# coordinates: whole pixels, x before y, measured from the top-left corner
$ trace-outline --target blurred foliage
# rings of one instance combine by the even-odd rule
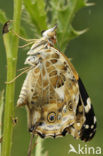
[[[44,0],[38,0],[40,1],[36,0],[27,0],[29,1],[25,0],[24,1],[24,5],[26,9],[26,10],[29,14],[31,19],[31,21],[35,27],[37,31],[38,34],[40,34],[42,30],[47,29],[47,23],[46,19],[47,17],[45,9],[45,4]],[[28,20],[27,18],[26,20]]]
[[[3,24],[7,21],[7,18],[5,12],[2,10],[0,10],[0,23]]]
[[[23,0],[24,4],[23,2],[24,7],[23,9],[24,15],[23,13],[22,20],[26,23],[28,23],[28,28],[31,24],[33,27],[35,36],[40,36],[42,30],[46,30],[49,27],[53,27],[56,23],[58,26],[57,33],[57,37],[58,45],[61,51],[63,52],[65,51],[70,40],[84,33],[84,31],[76,31],[72,26],[72,21],[77,11],[87,5],[87,0],[51,0],[46,3],[45,2],[44,0]],[[4,23],[5,19],[5,13],[2,11],[0,11],[0,15],[2,16],[2,20]],[[25,31],[25,26],[23,27],[21,26],[22,33],[25,35],[26,29]]]
[[[40,32],[52,26],[57,23],[58,25],[57,35],[58,35],[58,46],[61,51],[66,51],[67,56],[74,58],[73,63],[80,74],[91,97],[94,108],[98,121],[98,127],[96,135],[90,143],[85,143],[89,146],[97,147],[98,146],[102,147],[103,129],[102,123],[103,119],[103,115],[102,111],[103,107],[102,103],[103,101],[102,95],[103,89],[103,74],[102,70],[103,62],[103,37],[102,33],[103,21],[102,22],[103,14],[103,0],[91,0],[97,4],[91,8],[83,9],[79,12],[75,18],[74,17],[75,13],[81,8],[86,5],[86,1],[82,0],[49,0],[51,1],[45,0],[46,4],[43,0],[24,0],[23,12],[22,17],[22,21],[21,34],[29,38],[33,37],[34,38],[40,36]],[[25,130],[27,129],[26,118],[26,113],[24,109],[16,109],[16,114],[19,118],[19,124],[14,128],[12,156],[18,156],[18,150],[20,156],[26,155],[28,146],[29,138],[29,133]],[[71,143],[76,149],[79,142],[83,146],[86,144],[78,140],[75,139],[68,135],[63,138],[53,139],[45,139],[44,144],[45,150],[47,150],[50,156],[54,156],[58,155],[63,156],[68,156],[69,144]],[[1,89],[5,87],[4,83],[6,75],[6,66],[5,55],[3,46],[1,46],[0,53],[0,87]],[[5,0],[1,2],[1,8],[6,11],[6,14],[2,11],[0,11],[0,22],[3,23],[6,21],[6,16],[7,14],[10,20],[12,16],[12,2]],[[22,85],[25,75],[17,80],[16,88],[15,105]],[[25,50],[23,49],[19,51],[18,64],[18,68],[22,68],[26,53],[20,52]],[[69,42],[73,38],[78,36],[82,32],[75,31],[74,27],[75,28],[82,31],[85,27],[89,27],[90,30],[85,34],[76,39],[71,42]],[[2,41],[1,39],[0,44],[3,45]],[[75,154],[71,154],[71,156],[75,156]],[[68,41],[70,46],[68,48]]]
[[[67,46],[69,41],[74,38],[78,36],[83,32],[81,30],[81,32],[74,30],[74,28],[72,26],[72,21],[76,12],[81,8],[85,6],[86,6],[86,0],[73,0],[69,1],[71,0],[64,1],[60,0],[61,1],[56,0],[52,0],[51,2],[50,0],[51,8],[51,16],[52,14],[51,23],[53,24],[57,23],[58,27],[57,36],[58,44],[61,51],[65,51],[65,50]]]
[[[36,33],[38,33],[34,35],[40,35],[41,31],[47,29],[48,26],[51,27],[55,25],[56,24],[58,25],[57,34],[57,39],[60,50],[63,52],[65,51],[69,41],[74,38],[80,35],[84,31],[75,31],[71,23],[73,19],[76,12],[81,8],[87,5],[87,0],[54,0],[48,1],[45,5],[45,1],[43,0],[37,1],[39,0],[24,0],[24,5],[29,16],[25,16],[31,18],[28,20],[29,19],[25,18],[26,21],[31,21],[32,24],[36,30]]]

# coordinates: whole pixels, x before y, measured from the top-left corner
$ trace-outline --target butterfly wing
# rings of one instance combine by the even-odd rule
[[[82,127],[80,132],[80,136],[81,140],[88,141],[92,139],[95,134],[96,130],[96,116],[95,116],[93,107],[91,103],[90,97],[88,95],[82,82],[80,78],[79,78],[78,82],[79,86],[79,88],[81,99],[83,102],[84,109],[84,113],[85,121]]]
[[[73,72],[73,74],[78,83],[79,89],[79,99],[76,112],[76,119],[74,124],[67,128],[68,133],[69,133],[74,136],[74,137],[78,139],[79,138],[84,141],[88,141],[92,139],[96,132],[96,127],[97,123],[96,122],[96,118],[93,107],[91,103],[90,97],[88,95],[86,90],[84,86],[75,69],[68,58],[63,54],[62,54],[68,62],[69,65]]]
[[[78,82],[79,86],[79,92],[80,92],[79,96],[79,100],[76,112],[76,119],[74,124],[67,128],[67,132],[77,139],[79,139],[79,138],[84,141],[88,141],[92,139],[96,132],[96,116],[95,116],[93,107],[91,103],[90,97],[88,95],[82,82],[80,78],[79,78]]]
[[[96,118],[90,100],[81,80],[78,75],[78,74],[68,58],[63,54],[56,49],[52,47],[42,46],[44,47],[35,47],[32,51],[31,55],[27,58],[26,63],[31,65],[35,64],[35,68],[29,71],[23,85],[18,101],[18,106],[22,105],[26,105],[28,116],[28,122],[29,130],[34,133],[39,134],[42,138],[50,136],[54,137],[62,135],[64,136],[66,133],[70,133],[72,135],[77,139],[80,138],[81,140],[88,141],[94,136],[96,128]],[[39,49],[40,51],[36,50]]]

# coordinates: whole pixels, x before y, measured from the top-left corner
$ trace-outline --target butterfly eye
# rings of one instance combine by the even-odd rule
[[[41,35],[43,35],[43,33],[47,30],[43,30],[42,32],[41,30]]]
[[[48,122],[52,123],[55,122],[56,118],[56,113],[54,112],[50,112],[47,117]]]

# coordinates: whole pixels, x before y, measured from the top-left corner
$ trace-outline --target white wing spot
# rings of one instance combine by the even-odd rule
[[[90,133],[90,138],[93,134],[94,133]]]
[[[64,86],[63,86],[59,88],[57,88],[55,89],[57,94],[59,95],[61,99],[64,99]]]
[[[96,117],[94,115],[94,125],[96,122]]]
[[[85,128],[88,129],[89,127],[89,125],[85,125]]]
[[[86,113],[88,113],[91,108],[91,101],[89,97],[87,100],[87,106],[86,104],[85,109]]]
[[[94,125],[91,125],[91,129],[95,128],[94,127]]]
[[[77,125],[79,128],[81,124],[79,123],[77,123]]]

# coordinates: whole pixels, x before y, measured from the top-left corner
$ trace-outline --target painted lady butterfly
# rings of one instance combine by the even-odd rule
[[[29,64],[31,68],[27,74],[26,78],[22,87],[21,92],[19,98],[17,102],[17,106],[25,105],[27,110],[28,118],[28,123],[29,131],[35,134],[39,135],[43,138],[48,137],[52,137],[63,136],[67,133],[71,134],[71,135],[77,139],[80,138],[81,140],[88,141],[93,138],[96,131],[96,119],[90,99],[88,95],[82,82],[73,66],[68,58],[62,53],[53,47],[56,42],[56,26],[52,28],[47,30],[42,33],[42,38],[36,41],[31,48],[27,54],[29,55],[26,60],[24,64]]]

